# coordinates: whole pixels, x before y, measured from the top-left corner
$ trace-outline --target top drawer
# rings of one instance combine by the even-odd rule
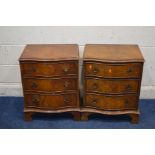
[[[141,76],[142,67],[142,63],[103,63],[89,62],[85,62],[85,68],[86,76],[92,76],[108,78],[140,78]]]
[[[77,75],[78,73],[78,63],[76,62],[65,62],[59,63],[61,62],[57,63],[40,63],[42,62],[37,63],[33,63],[29,62],[30,63],[23,62],[19,65],[21,66],[21,71],[23,76],[42,76],[47,77],[60,76],[73,75]]]

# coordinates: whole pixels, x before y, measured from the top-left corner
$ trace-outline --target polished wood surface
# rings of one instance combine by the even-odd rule
[[[23,87],[24,99],[25,102],[24,107],[24,118],[29,121],[32,120],[32,116],[36,113],[55,113],[70,112],[75,120],[88,120],[89,115],[96,113],[111,115],[116,115],[127,114],[131,119],[131,123],[138,123],[139,119],[139,99],[144,59],[137,45],[102,45],[92,44],[86,45],[84,52],[84,59],[82,75],[83,77],[83,103],[79,103],[79,53],[77,45],[69,44],[71,45],[27,45],[19,60]]]
[[[140,79],[139,81],[136,79],[118,79],[120,80],[110,79],[111,80],[107,79],[91,78],[86,78],[85,81],[85,87],[86,91],[96,92],[99,93],[114,94],[131,93],[137,93],[139,87]]]
[[[48,110],[61,109],[69,107],[71,108],[76,107],[78,107],[77,98],[77,97],[76,93],[60,94],[51,95],[49,94],[36,94],[32,93],[28,94],[26,92],[25,97],[25,98],[27,102],[25,106],[28,107],[30,107],[43,108]]]
[[[131,119],[131,123],[138,123],[139,113],[139,98],[141,82],[142,77],[143,65],[144,59],[137,45],[115,45],[89,44],[85,46],[84,54],[83,81],[84,90],[83,88],[83,104],[81,110],[82,114],[81,115],[81,120],[88,120],[88,116],[94,113],[98,113],[110,115],[114,115],[127,114]]]
[[[138,106],[137,101],[137,96],[135,95],[107,95],[91,93],[92,94],[87,93],[89,94],[86,94],[85,98],[85,102],[84,107],[89,107],[89,108],[91,107],[96,109],[111,110],[133,110],[137,109]]]
[[[87,60],[95,60],[100,61],[98,60],[105,62],[124,62],[128,61],[133,62],[143,62],[144,60],[143,56],[142,55],[138,46],[139,45],[123,45],[105,44],[88,44],[85,46],[84,59]]]
[[[73,91],[77,91],[78,89],[77,85],[78,79],[76,78],[70,77],[66,77],[68,78],[53,78],[55,79],[51,78],[50,79],[48,78],[24,78],[23,82],[25,91],[29,91],[42,92],[62,92]]]
[[[110,63],[91,62],[87,62],[86,60],[85,65],[86,76],[93,76],[107,78],[140,78],[141,75],[142,65],[141,63]]]
[[[66,60],[78,60],[79,56],[79,52],[78,45],[74,44],[33,44],[31,45],[27,45],[24,50],[19,60],[21,61],[25,60],[42,61],[49,61]]]
[[[79,81],[78,62],[79,56],[78,45],[28,45],[24,50],[19,60],[20,62],[21,75],[22,79],[24,98],[25,103],[24,106],[24,118],[29,121],[32,120],[32,115],[38,112],[45,113],[51,113],[70,112],[75,120],[80,120],[80,116],[79,91],[79,84],[78,86]]]
[[[78,66],[78,62],[76,61],[59,61],[52,63],[54,62],[37,62],[33,61],[35,62],[30,61],[26,62],[25,61],[23,62],[22,60],[21,65],[21,71],[23,76],[33,76],[37,77],[41,76],[48,77],[52,77],[72,75],[77,75],[78,73],[78,69],[77,71]]]

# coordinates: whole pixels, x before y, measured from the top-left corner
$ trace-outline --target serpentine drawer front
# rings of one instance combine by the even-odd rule
[[[86,74],[89,76],[93,76],[107,78],[140,78],[141,74],[142,64],[140,63],[118,63],[120,64],[112,63],[111,64],[105,63],[88,62],[85,63]]]
[[[124,114],[128,114],[131,118],[131,123],[138,123],[139,113],[138,105],[142,75],[143,65],[144,59],[137,45],[114,45],[92,44],[87,44],[84,51],[83,83],[84,88],[83,91],[83,105],[81,109],[82,115],[82,120],[88,120],[88,116],[93,113],[98,113],[111,115]]]
[[[129,93],[135,93],[139,90],[138,89],[140,83],[140,80],[130,79],[126,80],[126,79],[117,80],[113,79],[108,80],[110,79],[89,78],[85,78],[85,85],[86,91],[88,91],[100,93],[114,94]]]
[[[69,112],[73,115],[75,120],[88,120],[88,116],[91,114],[96,113],[111,115],[115,115],[126,114],[130,116],[132,123],[138,123],[139,117],[139,99],[143,67],[144,59],[137,45],[115,45],[93,44],[88,44],[85,46],[83,58],[82,79],[83,89],[81,90],[83,95],[83,102],[79,104],[79,52],[78,45],[74,44],[53,44],[49,45],[27,45],[24,50],[19,60],[20,64],[24,98],[24,112],[25,120],[32,120],[32,115],[35,113],[54,113]]]
[[[137,101],[137,96],[135,95],[111,95],[111,96],[99,94],[95,94],[91,93],[92,94],[87,93],[89,94],[86,94],[85,103],[84,107],[92,107],[97,109],[110,110],[126,110],[124,109],[130,110],[128,109],[134,110],[132,109],[136,110],[138,106]]]
[[[78,106],[77,101],[77,95],[76,93],[64,94],[58,94],[54,95],[48,94],[33,94],[35,93],[27,94],[26,92],[25,97],[25,98],[27,102],[26,107],[29,108],[29,107],[32,108],[39,108],[44,109],[42,108],[49,110],[55,110],[69,108],[76,108]]]
[[[57,44],[49,45],[27,45],[24,50],[19,60],[20,64],[22,81],[23,86],[24,100],[25,101],[24,112],[25,120],[32,120],[32,114],[39,112],[46,113],[52,113],[69,112],[73,115],[75,120],[80,120],[80,115],[79,92],[79,88],[78,84],[79,78],[78,68],[79,64],[79,53],[78,46],[74,44],[59,45]]]
[[[31,63],[33,62],[22,63],[21,65],[21,69],[24,76],[35,76],[33,77],[40,76],[51,77],[56,76],[60,76],[73,75],[77,75],[78,73],[77,67],[78,63],[76,62],[69,61],[65,62],[63,61],[59,61],[61,62],[53,62],[49,63],[45,62],[37,62]]]
[[[60,92],[73,91],[77,91],[78,87],[77,85],[78,81],[77,80],[79,79],[72,77],[70,78],[24,78],[23,81],[24,87],[26,91],[30,91],[43,92]]]

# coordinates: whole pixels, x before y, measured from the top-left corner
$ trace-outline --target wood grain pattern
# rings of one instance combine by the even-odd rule
[[[90,44],[86,46],[84,52],[83,82],[84,88],[83,95],[84,93],[83,102],[84,102],[80,112],[82,112],[81,117],[82,120],[88,120],[88,116],[94,113],[98,113],[110,115],[127,114],[131,117],[131,123],[138,123],[139,113],[138,106],[140,90],[142,76],[143,66],[144,59],[137,45],[114,45]]]
[[[62,92],[73,91],[77,91],[78,89],[77,85],[78,79],[76,78],[70,77],[66,77],[68,78],[24,78],[23,82],[23,86],[26,92],[27,91],[43,92],[47,93],[45,92]]]
[[[75,107],[77,108],[78,106],[77,99],[78,101],[76,93],[60,94],[51,95],[49,94],[33,94],[35,93],[27,94],[26,92],[25,96],[25,100],[28,102],[24,105],[28,108],[28,107],[32,107],[48,109],[48,110],[50,109],[54,110],[55,109],[61,109],[69,107]]]
[[[36,44],[31,45],[27,45],[24,50],[24,51],[21,56],[19,60],[21,61],[25,60],[48,61],[66,60],[78,60],[79,54],[79,52],[78,45],[74,44],[52,44],[54,45],[48,44]]]
[[[23,76],[31,76],[40,77],[38,76],[49,77],[63,76],[72,75],[77,75],[78,73],[77,69],[78,65],[78,62],[76,61],[72,62],[74,61],[59,61],[52,63],[54,62],[38,62],[32,61],[34,62],[30,61],[27,62],[23,61],[25,62],[21,62],[21,71]]]
[[[85,78],[85,87],[86,91],[97,92],[97,93],[114,94],[131,93],[137,93],[140,81],[141,80],[135,79],[117,79],[119,80],[112,79],[108,79],[92,78]]]
[[[23,87],[24,99],[25,104],[24,105],[24,114],[25,120],[30,121],[32,120],[32,115],[38,112],[45,113],[51,113],[70,112],[73,116],[75,120],[80,120],[80,115],[79,111],[80,107],[79,100],[79,86],[78,84],[79,80],[78,57],[79,57],[78,46],[76,45],[28,45],[23,52],[19,60],[20,64],[21,74]]]
[[[92,62],[90,62],[86,61],[85,66],[86,74],[87,76],[91,76],[107,78],[140,78],[141,73],[142,65],[141,63],[110,63]]]
[[[123,62],[127,61],[136,62],[144,62],[144,59],[142,55],[138,46],[136,45],[120,45],[104,44],[88,44],[85,46],[84,55],[84,59],[87,60],[94,60],[108,62]]]
[[[136,95],[107,95],[91,93],[87,93],[85,97],[85,102],[83,106],[86,107],[91,108],[91,107],[96,109],[107,110],[136,110],[138,108],[137,97]]]

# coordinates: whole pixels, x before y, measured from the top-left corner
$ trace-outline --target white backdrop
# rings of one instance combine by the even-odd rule
[[[61,44],[70,43],[77,43],[80,48],[80,57],[82,58],[83,49],[85,44],[88,43],[124,44],[137,44],[139,45],[145,59],[145,63],[144,68],[141,92],[141,98],[155,98],[155,27],[95,27],[66,27],[61,27],[0,27],[0,95],[5,96],[22,96],[21,82],[19,68],[18,59],[24,48],[26,44],[38,44],[42,43],[47,44],[52,44],[63,43]],[[80,71],[83,64],[80,61]]]

